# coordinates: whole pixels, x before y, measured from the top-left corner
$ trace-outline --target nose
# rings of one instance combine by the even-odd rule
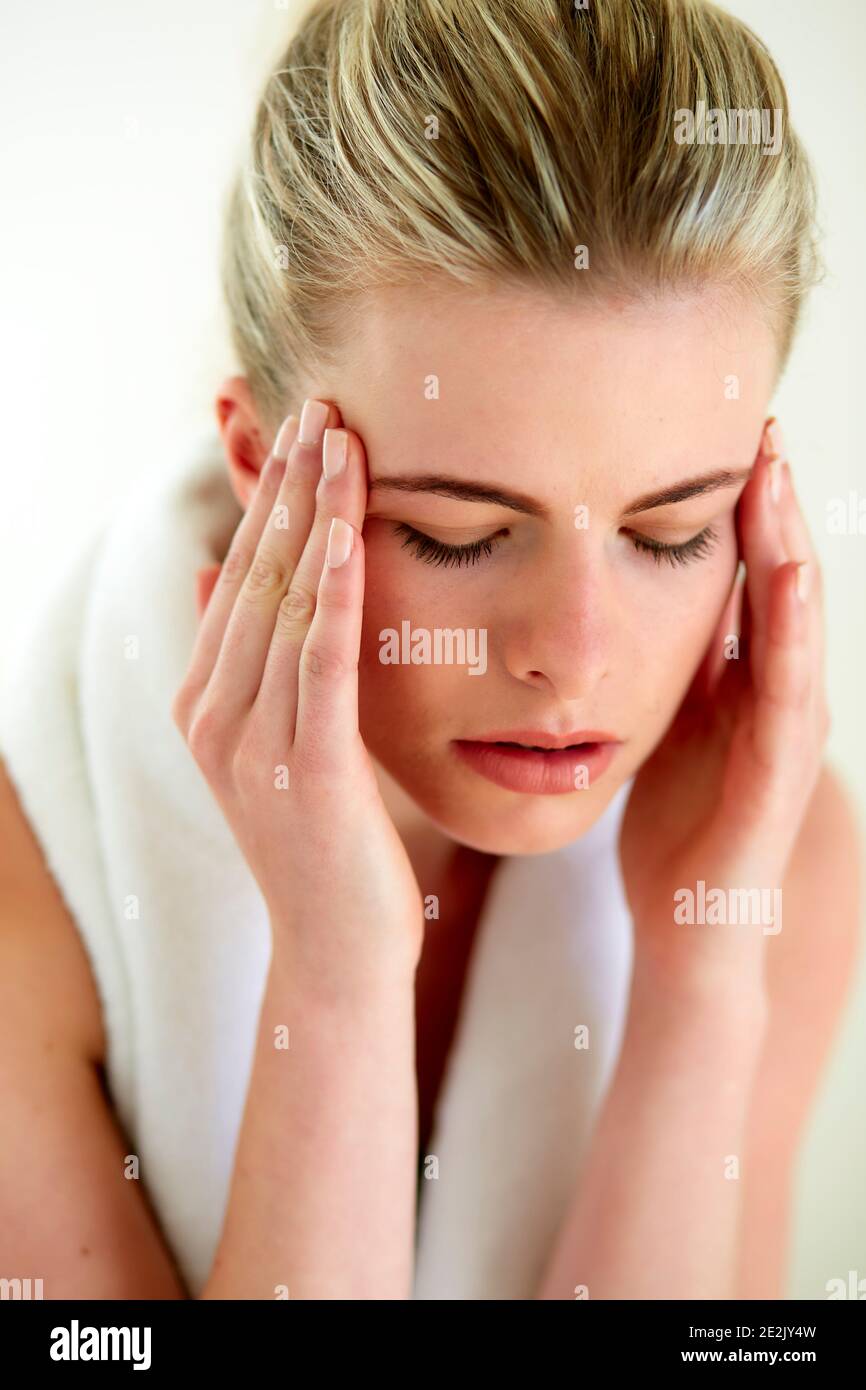
[[[609,577],[605,576],[603,556],[595,552],[584,531],[565,541],[563,552],[543,570],[536,583],[528,586],[522,598],[516,597],[505,623],[503,646],[504,661],[510,674],[527,685],[549,691],[564,701],[584,701],[609,674],[614,636],[614,598]]]

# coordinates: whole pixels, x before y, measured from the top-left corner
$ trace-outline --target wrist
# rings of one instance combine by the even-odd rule
[[[269,983],[279,991],[290,991],[294,997],[303,999],[305,1006],[343,1013],[380,1013],[384,1010],[409,1004],[414,1008],[415,988],[415,970],[411,963],[396,960],[384,963],[373,954],[360,961],[334,963],[311,949],[307,941],[300,941],[294,933],[279,929],[278,923],[272,923],[272,950],[269,971]]]
[[[658,953],[644,950],[636,943],[632,974],[630,1009],[663,1014],[673,1020],[702,1019],[709,1027],[732,1028],[740,1035],[760,1040],[768,1022],[769,1004],[766,990],[763,959],[735,955],[723,961],[707,959],[694,954],[694,958],[673,960]]]

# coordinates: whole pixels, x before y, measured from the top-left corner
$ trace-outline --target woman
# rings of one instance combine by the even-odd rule
[[[772,1297],[782,1294],[793,1161],[849,983],[858,920],[856,832],[845,795],[826,765],[820,575],[771,402],[814,271],[812,181],[773,61],[744,26],[698,0],[597,4],[326,0],[310,10],[266,87],[227,223],[225,287],[242,375],[227,380],[216,399],[223,461],[241,516],[199,572],[198,627],[169,709],[160,685],[154,705],[188,745],[149,780],[142,819],[154,851],[173,785],[194,767],[235,853],[202,838],[190,882],[240,862],[264,903],[269,949],[248,991],[234,977],[260,949],[228,900],[214,904],[215,985],[225,1008],[240,1008],[253,1044],[242,1092],[224,1093],[216,1055],[149,1043],[136,1019],[170,999],[176,958],[182,1008],[203,1019],[212,994],[194,988],[180,921],[172,923],[174,956],[157,957],[146,918],[130,952],[128,1018],[114,1002],[103,944],[63,906],[9,780],[4,791],[4,1078],[3,1264],[44,1273],[48,1297]],[[612,988],[590,1043],[614,1056],[585,1144],[561,1156],[552,1201],[532,1208],[530,1239],[517,1255],[480,1108],[437,1173],[444,1087],[468,1068],[467,981],[487,990],[487,1021],[505,1027],[520,993],[499,994],[492,894],[511,863],[541,866],[519,916],[524,970],[556,940],[545,877],[606,826],[619,854],[585,853],[568,908],[584,943],[605,951],[619,892],[627,899],[632,951],[621,1039]],[[484,1225],[461,1247],[456,1220],[439,1238],[453,1253],[416,1278],[417,1177],[459,1188],[477,1144],[494,1198]],[[181,1141],[176,1101],[159,1136],[156,1070],[187,1072],[189,1102],[225,1158],[225,1198],[197,1192],[198,1155]],[[556,1062],[549,1048],[516,1092],[512,1127],[532,1132],[510,1188],[546,1184],[524,1155],[555,1161],[533,1097]],[[782,114],[777,153],[747,112]],[[195,1205],[212,1237],[171,1237]],[[486,1247],[484,1274],[461,1285],[460,1266]],[[122,1160],[142,1156],[143,1185],[118,1179]],[[527,982],[527,1018],[543,1029],[545,1005]],[[139,907],[138,885],[120,881],[105,850],[106,876]],[[164,756],[134,719],[125,736]],[[35,805],[37,775],[20,774],[19,791]],[[66,1155],[62,1187],[51,1181],[57,1144]],[[120,1038],[136,1058],[120,1076]]]

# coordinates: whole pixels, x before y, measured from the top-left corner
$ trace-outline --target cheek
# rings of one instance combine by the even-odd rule
[[[412,630],[457,627],[468,620],[461,608],[460,575],[422,564],[374,532],[369,541],[365,532],[365,596],[359,668],[359,709],[361,732],[371,751],[385,763],[387,749],[423,742],[425,729],[439,727],[458,716],[466,699],[467,685],[478,684],[467,676],[466,669],[453,665],[383,663],[379,658],[385,641],[381,635],[386,629],[402,634],[401,624],[408,621]]]
[[[362,641],[359,675],[359,728],[363,739],[370,752],[399,779],[405,775],[409,764],[457,733],[460,719],[465,717],[467,690],[480,682],[469,678],[465,669],[450,665],[383,663],[380,659],[381,644],[378,623]]]
[[[368,661],[378,646],[379,632],[387,628],[399,631],[402,622],[409,621],[413,629],[465,629],[488,625],[497,597],[496,583],[473,568],[440,566],[423,562],[401,546],[381,521],[372,521],[365,528],[365,583],[363,644]]]
[[[635,622],[631,624],[620,652],[620,670],[641,670],[646,679],[633,685],[633,698],[660,717],[672,716],[686,692],[718,627],[736,574],[738,555],[733,523],[725,527],[712,556],[683,569],[663,570],[644,576],[635,599]]]

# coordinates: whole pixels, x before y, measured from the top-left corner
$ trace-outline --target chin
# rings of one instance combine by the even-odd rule
[[[485,782],[472,772],[462,770],[456,775],[418,777],[417,768],[409,778],[400,767],[385,763],[389,772],[418,807],[437,828],[457,843],[477,851],[497,856],[540,855],[556,851],[584,835],[600,818],[620,785],[616,779],[604,777],[593,787],[566,795],[554,796],[528,795],[505,790]]]

